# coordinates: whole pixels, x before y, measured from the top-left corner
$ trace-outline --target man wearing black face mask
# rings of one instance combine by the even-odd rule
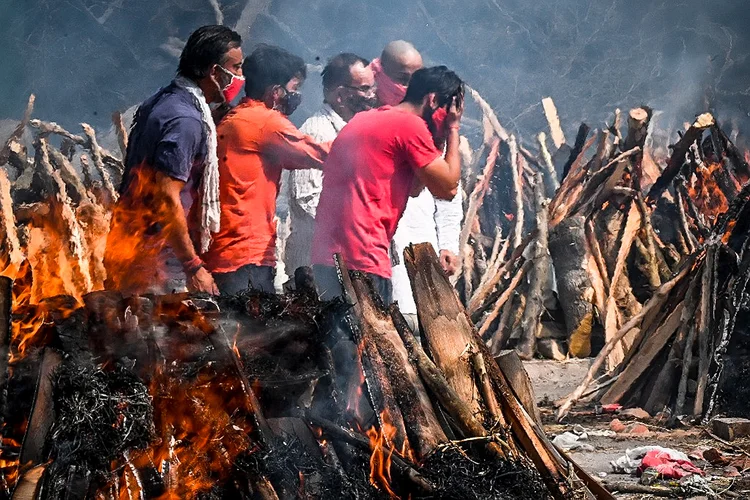
[[[221,206],[221,229],[215,236],[209,250],[202,257],[222,294],[234,294],[249,287],[272,293],[275,260],[276,225],[275,220],[276,202],[282,169],[321,169],[329,147],[300,132],[288,119],[301,101],[299,90],[306,76],[306,66],[302,59],[278,47],[260,44],[244,62],[241,68],[247,79],[245,87],[246,96],[235,108],[231,110],[217,127],[219,171],[222,180],[219,195]]]
[[[351,53],[342,53],[331,58],[322,73],[324,100],[322,108],[304,122],[300,129],[320,142],[334,141],[339,132],[356,113],[371,109],[376,106],[375,79],[373,71],[366,59]],[[295,269],[302,266],[310,266],[310,251],[315,221],[316,210],[323,182],[323,172],[316,170],[295,170],[290,174],[289,185],[290,234],[286,243],[284,258],[287,274],[292,275]]]

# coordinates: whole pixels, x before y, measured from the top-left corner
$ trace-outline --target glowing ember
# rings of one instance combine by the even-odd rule
[[[696,170],[694,175],[688,188],[690,196],[699,212],[705,216],[711,223],[715,222],[718,217],[728,209],[729,204],[726,196],[719,186],[715,178],[717,171],[724,166],[719,163],[713,163],[706,166],[699,166]]]

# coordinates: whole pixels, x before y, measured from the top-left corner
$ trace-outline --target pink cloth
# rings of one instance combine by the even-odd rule
[[[702,470],[694,466],[692,462],[685,460],[675,459],[667,452],[656,450],[652,450],[645,455],[638,470],[639,475],[649,468],[653,468],[662,476],[666,478],[679,479],[694,474],[705,474]]]
[[[383,70],[380,59],[377,58],[371,61],[370,67],[373,71],[375,76],[376,90],[377,97],[381,105],[387,105],[394,106],[401,103],[406,95],[407,87],[392,80]]]

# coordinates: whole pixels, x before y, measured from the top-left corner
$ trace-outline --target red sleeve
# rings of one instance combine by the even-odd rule
[[[416,119],[410,119],[405,124],[402,139],[405,156],[407,163],[414,169],[424,168],[442,155],[435,145],[426,123],[420,117],[413,117]]]
[[[285,119],[272,120],[265,126],[262,139],[264,152],[278,165],[286,169],[321,169],[330,149],[330,143],[318,143],[311,137],[301,132],[289,120]]]

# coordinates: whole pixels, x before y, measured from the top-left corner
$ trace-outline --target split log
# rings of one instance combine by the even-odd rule
[[[112,120],[117,136],[118,140],[118,144],[122,155],[123,162],[125,161],[127,150],[128,136],[123,120],[122,112],[116,111],[112,115]]]
[[[89,125],[83,122],[81,125],[88,139],[85,145],[89,149],[93,163],[102,178],[104,184],[110,192],[109,186],[114,186],[114,183],[110,174],[106,168],[104,162],[105,155],[112,157],[100,147],[97,141],[94,129]],[[122,176],[124,163],[114,158],[111,158],[116,166],[121,171],[117,172]],[[113,187],[111,191],[115,191]],[[112,199],[116,201],[116,197]]]
[[[713,316],[715,308],[714,285],[716,279],[716,245],[709,245],[706,251],[706,256],[701,278],[701,297],[697,327],[698,331],[699,353],[699,367],[693,414],[698,415],[703,413],[705,392],[708,379],[710,356],[709,350],[713,348],[710,337],[713,325]]]
[[[475,101],[481,109],[484,116],[492,127],[493,130],[502,141],[508,141],[509,135],[499,122],[495,113],[491,106],[484,100],[478,92],[467,85],[466,89],[469,94]]]
[[[558,149],[567,142],[561,127],[557,109],[551,97],[542,98],[542,103],[544,114],[550,128],[551,137],[556,148]]]
[[[615,382],[600,399],[601,404],[610,404],[619,403],[625,395],[634,385],[647,369],[651,367],[654,361],[662,351],[679,327],[684,304],[680,303],[669,315],[665,321],[653,332],[645,338],[644,344],[626,365]]]
[[[562,220],[550,233],[549,249],[554,266],[556,283],[567,331],[569,353],[576,357],[586,357],[590,355],[591,349],[590,339],[594,316],[593,305],[594,290],[591,278],[591,266],[593,259],[587,252],[585,229],[585,218],[579,214]]]
[[[583,181],[588,173],[591,162],[583,163],[586,151],[594,144],[596,137],[592,137],[584,145],[581,151],[571,166],[568,175],[562,180],[561,185],[554,197],[551,201],[549,209],[550,213],[550,227],[553,227],[571,213],[571,209],[575,206],[578,199],[583,188]]]
[[[60,176],[69,188],[68,193],[74,203],[89,202],[95,202],[95,197],[90,193],[69,161],[60,151],[52,147],[48,147],[48,151],[53,165],[60,171]]]
[[[463,254],[462,257],[462,268],[464,273],[465,279],[471,281],[471,266],[467,255],[466,249],[477,214],[483,202],[485,194],[487,193],[498,156],[500,142],[496,138],[492,143],[490,151],[487,157],[487,161],[482,173],[481,180],[476,183],[470,196],[464,222],[459,238],[459,248]]]
[[[492,422],[497,423],[505,422],[488,376],[484,358],[481,352],[473,352],[471,356],[472,363],[480,390],[488,412]]]
[[[389,377],[384,360],[377,348],[370,325],[368,324],[363,305],[358,299],[356,290],[350,274],[339,254],[335,254],[334,259],[345,300],[352,306],[346,318],[361,357],[364,378],[381,430],[386,423],[395,429],[392,439],[388,439],[388,445],[399,450],[409,450],[409,443],[405,422]]]
[[[394,324],[409,354],[410,359],[417,367],[423,380],[434,396],[446,410],[461,433],[466,437],[488,437],[488,432],[472,411],[470,407],[460,396],[451,385],[441,371],[428,357],[411,332],[396,305],[391,305],[390,310]],[[487,449],[494,455],[501,457],[506,457],[506,453],[494,442],[488,442]]]
[[[538,234],[534,244],[533,266],[529,274],[529,287],[527,295],[527,301],[522,322],[523,334],[516,349],[522,359],[531,359],[534,354],[536,341],[541,329],[540,319],[544,309],[543,297],[544,289],[549,280],[550,259],[548,247],[548,220],[547,203],[543,195],[543,185],[541,175],[537,174],[534,190],[535,196],[536,225]]]
[[[649,190],[646,201],[650,203],[654,202],[671,183],[680,171],[685,161],[685,157],[691,145],[702,136],[703,131],[715,124],[713,116],[709,113],[704,113],[698,117],[674,147],[672,154],[666,167],[659,178]]]
[[[420,323],[423,329],[421,333],[437,366],[444,372],[449,383],[458,394],[460,398],[468,404],[473,414],[483,423],[481,398],[474,380],[472,367],[467,355],[468,349],[476,348],[476,341],[473,337],[474,328],[466,314],[453,288],[448,281],[438,261],[431,258],[435,253],[431,245],[427,244],[411,245],[404,250],[404,260],[411,283],[417,307]]]
[[[434,346],[452,354],[451,358],[443,355],[443,363],[448,367],[443,369],[450,384],[455,388],[449,377],[456,378],[456,368],[463,369],[462,365],[456,362],[465,348],[458,354],[455,349],[462,345],[482,353],[499,402],[506,420],[510,423],[513,434],[539,471],[554,498],[559,499],[567,498],[571,491],[568,475],[568,465],[556,451],[543,432],[534,422],[513,393],[506,378],[471,324],[459,301],[455,291],[441,269],[435,252],[429,243],[408,246],[405,250],[405,261],[421,322],[425,328],[423,334],[439,367],[440,363]],[[461,400],[474,402],[476,397],[473,393],[469,399],[461,396]],[[585,490],[586,498],[592,498],[591,493]]]
[[[37,145],[37,160],[48,179],[50,193],[54,198],[60,218],[60,232],[67,244],[62,246],[71,262],[74,283],[79,294],[87,293],[92,290],[92,281],[89,272],[89,264],[87,258],[88,251],[85,247],[85,242],[80,225],[70,204],[66,186],[59,173],[52,168],[49,158],[49,151],[51,147],[45,138],[39,137]]]
[[[582,123],[579,128],[574,146],[567,161],[564,166],[562,176],[564,180],[567,176],[571,167],[581,154],[583,150],[586,140],[590,131],[590,127],[586,124]]]
[[[651,110],[648,108],[640,107],[629,110],[628,119],[628,131],[624,143],[624,150],[629,150],[637,147],[643,150],[648,131],[648,127],[651,116]]]
[[[574,391],[566,397],[558,410],[557,417],[558,421],[562,420],[585,392],[608,357],[622,339],[642,322],[647,314],[660,308],[666,301],[670,292],[679,283],[691,272],[695,259],[693,255],[685,261],[680,271],[670,280],[664,283],[644,306],[641,311],[624,324],[614,336],[610,338],[592,363],[584,379]]]
[[[11,153],[11,144],[16,143],[20,141],[29,122],[33,111],[35,100],[35,95],[31,94],[29,97],[23,118],[16,127],[6,141],[2,149],[0,149],[0,166],[4,166],[9,160]]]
[[[510,164],[514,198],[514,226],[512,240],[512,248],[514,249],[520,246],[522,240],[524,219],[524,210],[522,185],[518,170],[518,152],[515,137],[511,135],[508,142],[510,150]]]
[[[554,193],[558,190],[560,186],[552,159],[546,145],[546,135],[544,132],[540,132],[537,137],[537,140],[540,146],[540,154],[542,158],[541,164],[545,170],[545,183],[547,187],[547,196],[550,197],[554,196]]]
[[[357,301],[357,311],[361,311],[360,322],[363,328],[361,342],[371,342],[375,344],[383,361],[406,427],[409,442],[419,458],[425,457],[440,444],[448,440],[440,425],[424,386],[416,371],[409,361],[409,356],[399,333],[394,325],[391,315],[379,307],[373,297],[376,292],[367,278],[363,274],[355,273],[350,277]]]
[[[503,292],[495,302],[492,310],[487,315],[479,329],[479,333],[480,337],[484,338],[488,330],[499,314],[501,309],[512,296],[515,290],[526,275],[528,271],[532,268],[533,261],[527,260],[521,267],[505,288]],[[499,338],[498,341],[502,342]]]
[[[542,425],[541,413],[536,403],[536,398],[531,380],[523,365],[523,363],[515,350],[505,350],[495,357],[495,360],[505,376],[513,392],[525,409],[533,418],[537,425]]]
[[[13,275],[15,271],[19,268],[24,258],[17,232],[13,203],[11,196],[11,184],[4,169],[0,168],[0,247],[2,251],[3,258],[0,262],[0,271],[6,271]]]

